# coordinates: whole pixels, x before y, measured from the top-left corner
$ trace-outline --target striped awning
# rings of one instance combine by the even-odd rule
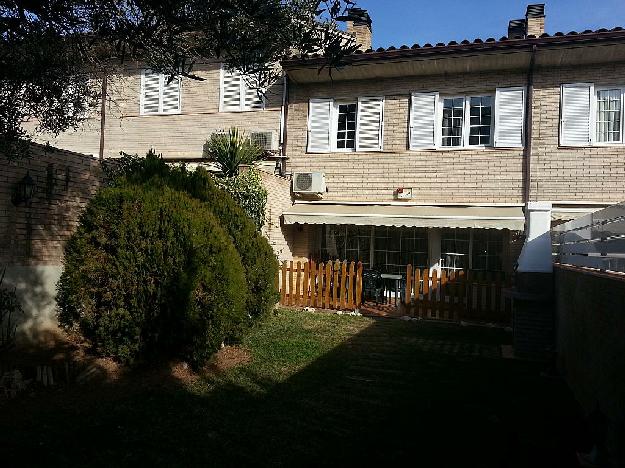
[[[517,206],[451,206],[384,204],[299,203],[292,206],[283,213],[284,224],[323,224],[410,227],[434,227],[498,229],[523,230],[525,221],[524,214],[522,208]]]

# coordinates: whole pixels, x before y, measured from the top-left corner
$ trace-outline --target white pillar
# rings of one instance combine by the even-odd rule
[[[552,273],[552,248],[550,232],[551,226],[551,216],[552,204],[549,202],[528,202],[525,210],[526,228],[526,238],[520,255],[518,261],[518,272],[533,272]]]

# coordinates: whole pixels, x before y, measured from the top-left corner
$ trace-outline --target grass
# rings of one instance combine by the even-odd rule
[[[124,381],[98,387],[77,387],[36,399],[22,398],[0,408],[0,453],[11,465],[80,465],[101,466],[150,465],[256,466],[409,464],[423,467],[442,466],[568,466],[579,434],[576,407],[561,380],[541,377],[538,364],[499,359],[499,344],[508,342],[511,336],[500,330],[319,314],[280,310],[248,335],[241,345],[252,355],[250,363],[187,384],[167,375],[155,381],[144,372],[129,375]]]

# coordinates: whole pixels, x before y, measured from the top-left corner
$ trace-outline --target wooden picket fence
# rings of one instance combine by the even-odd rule
[[[313,261],[307,262],[283,262],[278,279],[278,285],[280,293],[280,304],[287,306],[310,307],[340,310],[353,310],[359,308],[362,302],[362,277],[363,267],[361,262],[342,262],[338,261],[317,264]]]
[[[502,272],[492,272],[470,271],[461,270],[448,273],[444,270],[439,274],[436,269],[430,273],[428,269],[414,269],[407,265],[405,295],[402,301],[409,315],[429,319],[436,319],[457,321],[462,320],[485,320],[506,323],[510,321],[510,308],[506,303],[502,293],[503,289],[509,286],[509,280]]]

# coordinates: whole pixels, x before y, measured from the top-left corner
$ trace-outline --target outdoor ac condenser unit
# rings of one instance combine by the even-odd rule
[[[325,175],[320,172],[302,172],[293,174],[293,192],[303,194],[312,194],[325,193],[326,191]]]

